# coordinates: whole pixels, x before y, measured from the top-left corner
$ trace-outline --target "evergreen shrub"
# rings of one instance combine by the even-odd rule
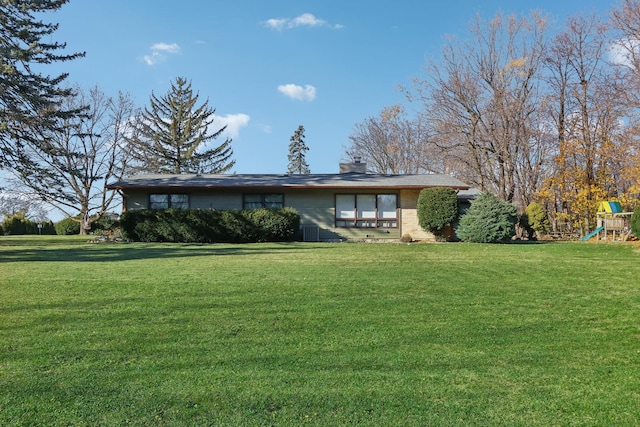
[[[78,235],[80,232],[80,223],[78,220],[74,220],[73,218],[68,217],[63,219],[55,224],[55,228],[56,234],[61,235]]]
[[[507,241],[515,235],[515,225],[517,221],[517,211],[513,204],[502,201],[490,193],[486,192],[481,194],[472,202],[470,207],[466,214],[461,218],[457,232],[457,236],[464,241],[479,243],[495,243]]]
[[[114,231],[119,225],[119,221],[116,219],[108,215],[103,215],[100,219],[96,221],[91,224],[91,232],[95,234],[101,234],[107,231]]]
[[[550,229],[550,223],[547,214],[542,205],[533,201],[526,207],[525,212],[521,217],[520,222],[521,226],[526,230],[530,237],[533,237],[534,233],[538,233],[540,235],[548,233]]]
[[[420,191],[417,206],[417,213],[420,226],[425,230],[431,232],[437,237],[441,237],[446,227],[453,224],[456,220],[458,216],[458,201],[456,192],[452,188],[436,187],[434,188],[426,188]]]
[[[149,242],[217,243],[237,243],[279,241],[286,241],[291,240],[297,235],[300,223],[300,216],[295,210],[288,208],[278,209],[234,210],[219,211],[213,210],[178,210],[174,209],[160,210],[133,210],[125,212],[122,216],[120,222],[123,235],[127,240]]]
[[[640,238],[640,205],[638,205],[635,209],[633,214],[631,217],[630,225],[631,229],[635,236]]]
[[[5,219],[0,228],[1,234],[18,235],[35,235],[39,234],[48,235],[55,235],[56,231],[52,222],[51,221],[38,223],[30,220],[24,217],[24,214],[16,214]],[[41,229],[38,228],[38,224],[42,225]]]

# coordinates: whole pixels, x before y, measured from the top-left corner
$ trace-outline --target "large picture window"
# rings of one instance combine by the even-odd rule
[[[261,208],[274,209],[284,208],[284,194],[245,194],[243,198],[243,209],[259,209]]]
[[[335,227],[385,228],[395,228],[398,226],[397,217],[397,194],[338,194],[335,198]]]
[[[149,208],[152,209],[189,209],[189,196],[186,194],[150,194],[149,201]]]

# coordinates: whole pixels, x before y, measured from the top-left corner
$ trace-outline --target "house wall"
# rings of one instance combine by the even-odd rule
[[[284,202],[286,207],[290,207],[298,211],[301,217],[301,226],[310,225],[319,227],[319,240],[326,241],[357,239],[399,239],[402,233],[402,227],[385,229],[363,228],[342,228],[335,227],[335,194],[341,193],[376,194],[381,191],[338,191],[331,189],[292,189],[278,192],[284,194]],[[220,190],[213,192],[209,190],[189,191],[190,201],[190,207],[194,209],[214,209],[221,210],[242,209],[242,193],[231,191]],[[128,190],[125,195],[127,209],[147,209],[149,201],[149,190]],[[398,214],[398,224],[402,224],[403,213],[401,208]],[[399,194],[400,205],[403,203],[403,196]],[[179,191],[157,191],[161,192],[182,193]]]
[[[341,193],[376,194],[382,191],[365,191],[361,190],[347,191],[337,191],[333,189],[292,189],[283,191],[285,206],[290,207],[298,211],[301,217],[301,226],[310,225],[319,227],[319,240],[324,241],[370,239],[399,239],[403,234],[408,234],[415,240],[435,240],[435,236],[431,233],[423,230],[419,224],[417,212],[417,203],[420,190],[401,190],[398,194],[399,199],[398,228],[381,229],[369,228],[341,228],[335,227],[335,195]],[[190,197],[190,206],[194,209],[212,209],[223,210],[242,209],[242,193],[229,190],[193,190],[188,192]],[[147,209],[149,201],[149,190],[128,190],[125,195],[127,209]],[[170,191],[177,193],[181,191]]]
[[[417,204],[420,191],[418,190],[404,190],[400,192],[401,222],[401,229],[402,235],[408,234],[415,240],[426,240],[435,241],[435,236],[431,233],[424,230],[420,227],[417,212]]]
[[[396,239],[400,236],[398,228],[390,229],[356,228],[349,228],[335,227],[335,195],[342,193],[354,193],[347,191],[338,191],[331,189],[303,189],[299,190],[290,190],[285,193],[285,205],[295,209],[301,214],[301,226],[310,225],[314,225],[319,227],[319,235],[321,241],[323,241],[376,238],[385,239]],[[363,194],[367,193],[372,194],[380,193],[380,191],[353,191],[359,194]]]

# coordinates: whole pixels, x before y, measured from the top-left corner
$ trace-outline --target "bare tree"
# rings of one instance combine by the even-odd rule
[[[46,220],[47,216],[47,212],[41,200],[26,193],[12,190],[0,192],[0,220],[3,216],[6,218],[18,215],[23,215],[25,218],[35,222],[42,222]]]
[[[84,114],[59,119],[55,130],[41,135],[37,147],[27,146],[30,162],[14,169],[14,173],[21,183],[48,204],[70,217],[77,218],[81,224],[80,233],[85,235],[92,223],[98,220],[113,205],[116,193],[105,188],[109,181],[120,179],[126,171],[128,156],[128,151],[124,144],[124,136],[129,132],[129,128],[134,112],[133,104],[128,95],[120,93],[115,99],[106,96],[97,86],[86,93],[79,88],[74,89],[75,95],[64,98],[61,107],[67,110],[83,110]]]
[[[553,187],[548,192],[554,196],[554,211],[579,227],[584,234],[592,229],[597,202],[608,197],[618,197],[617,178],[620,168],[615,153],[625,147],[622,137],[621,121],[629,114],[621,78],[617,70],[605,60],[610,42],[607,37],[607,27],[594,16],[575,16],[568,19],[565,30],[556,36],[551,44],[547,58],[549,73],[549,95],[546,102],[550,107],[550,117],[557,129],[557,145],[554,161],[554,174],[547,182]]]
[[[441,63],[427,66],[427,78],[416,80],[416,87],[424,106],[423,110],[433,134],[432,140],[445,158],[445,163],[451,165],[460,177],[480,189],[493,192],[504,200],[525,202],[540,186],[540,161],[545,155],[546,138],[542,137],[537,106],[540,100],[539,86],[548,23],[544,16],[534,13],[528,17],[504,16],[499,14],[487,24],[477,17],[470,27],[471,38],[466,44],[450,37],[443,50]]]
[[[634,92],[637,92],[637,87],[640,82],[640,0],[624,0],[619,7],[612,10],[611,17],[611,24],[613,28],[617,33],[617,37],[612,46],[613,52],[616,56],[615,61],[616,65],[626,67],[635,81],[636,89]]]
[[[345,155],[349,158],[359,157],[366,162],[368,169],[376,173],[389,174],[411,174],[435,172],[441,171],[441,166],[435,156],[431,156],[428,149],[426,128],[420,116],[412,120],[408,119],[404,107],[397,105],[393,105],[382,110],[379,117],[370,117],[355,125],[353,133],[349,136],[350,144],[345,150]]]

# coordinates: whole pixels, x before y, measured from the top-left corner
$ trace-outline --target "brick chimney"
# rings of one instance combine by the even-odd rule
[[[359,173],[363,174],[367,172],[366,163],[361,163],[361,157],[354,157],[353,162],[351,163],[340,163],[339,165],[341,174],[348,173]]]

